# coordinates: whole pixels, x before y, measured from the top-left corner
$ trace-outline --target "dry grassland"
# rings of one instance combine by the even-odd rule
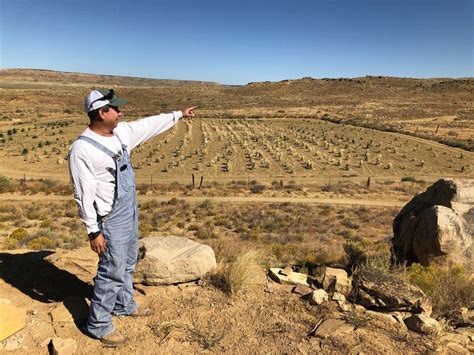
[[[348,268],[369,264],[388,271],[393,218],[407,201],[440,177],[474,179],[474,79],[419,79],[372,77],[349,79],[302,79],[228,86],[205,82],[187,82],[27,70],[0,70],[0,247],[9,251],[0,253],[4,264],[1,292],[28,311],[28,327],[7,340],[26,346],[16,351],[37,352],[46,351],[44,340],[53,336],[75,339],[83,353],[141,352],[154,351],[165,353],[187,352],[274,353],[315,353],[383,352],[390,353],[434,352],[438,345],[435,337],[417,334],[379,316],[352,312],[342,315],[333,301],[316,308],[290,292],[292,287],[269,282],[265,277],[266,268],[293,264],[309,274],[317,263]],[[66,160],[70,144],[89,123],[82,109],[82,99],[91,88],[112,87],[130,102],[123,110],[125,121],[194,105],[200,106],[197,119],[179,122],[176,127],[134,150],[133,159],[138,185],[140,238],[170,235],[183,236],[212,246],[221,267],[219,276],[228,282],[225,290],[216,274],[204,278],[202,286],[137,287],[138,303],[152,306],[157,314],[146,319],[115,319],[114,324],[130,338],[126,346],[115,350],[103,348],[97,341],[84,336],[75,323],[60,323],[50,314],[66,309],[69,295],[79,296],[84,309],[96,268],[96,255],[91,251],[72,196]],[[420,268],[405,274],[418,284],[424,284],[434,300],[434,313],[441,316],[454,307],[466,306],[473,284],[461,272],[455,277],[435,271],[442,278],[432,279],[433,270]],[[308,335],[323,319],[340,317],[355,330],[349,335],[340,334],[323,339]],[[249,280],[240,278],[250,269],[235,269],[256,261],[260,265]],[[50,253],[54,262],[43,260]],[[248,286],[247,293],[237,292]]]

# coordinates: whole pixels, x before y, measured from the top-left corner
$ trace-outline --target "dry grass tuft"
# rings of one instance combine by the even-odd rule
[[[224,275],[228,285],[230,293],[235,294],[246,289],[249,285],[250,281],[252,277],[258,269],[258,254],[254,251],[251,250],[237,257],[235,261],[226,267]]]
[[[258,255],[256,251],[250,250],[238,256],[233,262],[226,264],[219,264],[212,275],[210,275],[210,283],[215,287],[229,294],[236,294],[247,289],[253,276],[258,270]]]

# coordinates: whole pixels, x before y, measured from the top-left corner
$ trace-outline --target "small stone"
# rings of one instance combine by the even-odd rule
[[[329,297],[326,291],[322,289],[316,289],[318,290],[314,290],[311,295],[310,303],[314,305],[320,305],[324,302],[329,300]]]
[[[410,330],[424,334],[428,334],[439,331],[440,328],[438,322],[434,319],[424,314],[416,314],[404,320],[405,323]]]
[[[343,312],[348,312],[352,311],[352,309],[351,305],[350,305],[346,303],[342,304],[339,304],[337,308]]]
[[[346,303],[346,297],[342,294],[338,292],[334,292],[333,297],[332,295],[332,300],[337,301],[339,305]]]
[[[77,344],[75,340],[70,338],[62,339],[63,338],[58,338],[57,337],[51,339],[48,345],[48,349],[50,350],[50,353],[60,355],[66,355],[73,354],[76,352],[77,348]]]
[[[313,292],[314,290],[310,287],[303,285],[297,284],[292,290],[292,292],[300,295],[303,297],[307,296]]]
[[[331,292],[337,292],[347,296],[351,292],[352,288],[352,280],[348,277],[347,273],[344,269],[340,269],[328,267],[326,267],[325,272],[323,283],[323,287],[326,291]]]
[[[368,310],[366,308],[361,305],[357,304],[354,304],[354,311],[357,313],[364,313]]]
[[[277,268],[270,268],[269,271],[269,275],[272,280],[281,284],[288,284],[292,285],[301,284],[309,287],[307,275],[302,273],[292,272],[289,276],[281,274],[283,269]]]

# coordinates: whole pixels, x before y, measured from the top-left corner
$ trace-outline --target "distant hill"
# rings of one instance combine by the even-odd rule
[[[89,74],[38,69],[0,69],[0,82],[29,83],[47,83],[84,85],[100,85],[109,86],[113,85],[126,86],[151,87],[194,85],[221,85],[214,82],[162,79],[156,79],[133,77],[124,76],[104,75]]]

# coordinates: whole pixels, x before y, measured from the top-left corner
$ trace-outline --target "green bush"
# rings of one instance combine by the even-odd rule
[[[366,250],[362,243],[354,241],[351,241],[344,244],[343,247],[345,253],[347,257],[347,268],[353,271],[358,267],[366,263],[368,258]]]
[[[472,307],[472,295],[474,295],[474,281],[463,267],[457,265],[448,267],[443,267],[436,265],[431,265],[425,268],[419,264],[412,264],[407,273],[409,281],[419,287],[432,299],[433,307],[433,313],[437,316],[443,316],[448,318],[462,307]]]
[[[417,179],[413,177],[409,176],[405,177],[402,177],[401,180],[403,182],[412,182],[416,183],[417,181]]]
[[[10,190],[12,186],[11,180],[9,177],[2,175],[0,175],[0,193],[6,192]]]

